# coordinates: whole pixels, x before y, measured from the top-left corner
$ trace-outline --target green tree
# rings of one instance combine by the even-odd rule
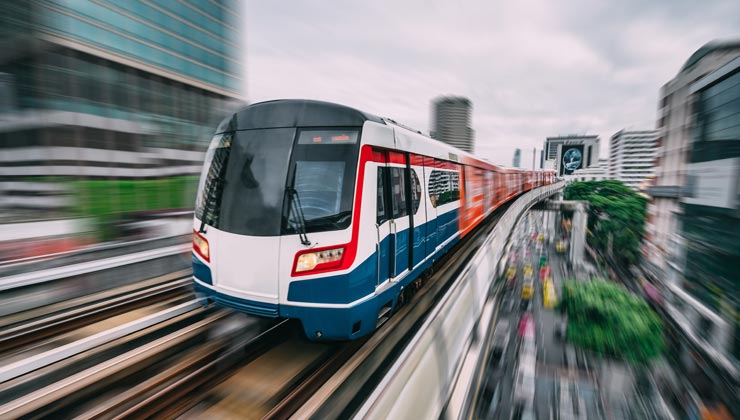
[[[643,299],[631,294],[621,286],[604,280],[596,280],[588,282],[576,281],[565,282],[560,304],[562,309],[568,313],[568,328],[567,337],[569,341],[582,348],[603,356],[627,361],[635,365],[643,365],[661,354],[665,347],[662,331],[662,322]]]
[[[621,263],[632,264],[636,263],[639,257],[639,248],[644,232],[647,203],[647,199],[619,181],[613,180],[599,181],[576,182],[571,184],[565,189],[564,196],[566,200],[585,200],[589,202],[588,239],[589,244],[603,253],[613,252],[614,258]]]

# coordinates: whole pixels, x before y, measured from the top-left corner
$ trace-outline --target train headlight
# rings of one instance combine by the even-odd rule
[[[207,239],[198,233],[199,232],[193,231],[193,250],[208,262],[210,262],[210,258],[209,245]]]
[[[331,248],[299,253],[296,258],[293,273],[303,273],[311,271],[315,271],[336,268],[341,266],[342,260],[344,253],[344,247],[339,247],[335,248]]]

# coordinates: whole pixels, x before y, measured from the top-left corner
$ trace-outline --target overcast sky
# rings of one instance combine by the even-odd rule
[[[282,98],[306,98],[337,102],[398,121],[428,133],[430,126],[430,99],[447,94],[468,96],[473,102],[473,127],[476,131],[476,153],[497,163],[510,165],[515,147],[523,148],[523,163],[531,164],[532,147],[541,148],[546,136],[575,133],[600,135],[602,158],[608,154],[608,139],[619,129],[654,129],[659,87],[672,78],[690,55],[708,40],[740,38],[740,1],[648,0],[587,0],[578,2],[545,0],[472,1],[277,1],[247,0],[246,5],[246,95],[250,102]]]

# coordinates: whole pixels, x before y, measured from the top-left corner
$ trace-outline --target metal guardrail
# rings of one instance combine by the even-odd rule
[[[439,418],[444,410],[447,418],[460,418],[465,416],[470,402],[471,388],[485,353],[485,336],[494,322],[495,300],[493,286],[506,243],[519,217],[537,202],[562,190],[566,183],[561,182],[528,192],[515,201],[498,222],[483,244],[395,362],[381,382],[357,413],[356,418]]]
[[[190,245],[185,242],[190,235],[178,235],[171,237],[157,238],[159,240],[130,243],[122,248],[114,248],[104,247],[97,252],[90,255],[86,254],[84,260],[62,259],[69,264],[60,265],[58,260],[51,268],[44,268],[34,265],[38,270],[18,272],[10,275],[4,275],[0,269],[0,292],[3,298],[3,304],[0,308],[0,317],[71,299],[189,268],[190,264]]]
[[[0,292],[12,289],[55,280],[62,278],[74,276],[137,263],[154,259],[184,253],[190,249],[189,243],[184,245],[175,245],[167,247],[98,260],[76,264],[68,265],[56,268],[41,270],[0,278]]]
[[[133,252],[157,248],[178,243],[187,243],[191,234],[179,234],[170,236],[165,236],[127,241],[103,243],[79,249],[16,259],[0,261],[0,277],[6,277],[10,275],[50,268],[107,257],[127,254]]]

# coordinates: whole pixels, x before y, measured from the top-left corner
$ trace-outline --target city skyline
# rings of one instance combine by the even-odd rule
[[[438,2],[424,7],[417,3],[392,6],[379,2],[360,6],[337,3],[320,8],[298,4],[288,8],[274,3],[246,2],[247,82],[250,102],[281,98],[305,98],[334,101],[391,118],[422,131],[429,127],[428,102],[438,95],[463,95],[476,104],[473,114],[477,154],[500,164],[508,164],[516,146],[528,151],[539,146],[547,135],[594,132],[606,138],[620,129],[654,129],[659,89],[695,50],[711,40],[739,37],[734,18],[740,14],[740,4],[731,0],[706,4],[664,2],[648,5],[635,2],[606,5],[584,2],[556,6],[539,0],[501,6],[480,3],[463,8]],[[606,144],[600,157],[606,157]]]

